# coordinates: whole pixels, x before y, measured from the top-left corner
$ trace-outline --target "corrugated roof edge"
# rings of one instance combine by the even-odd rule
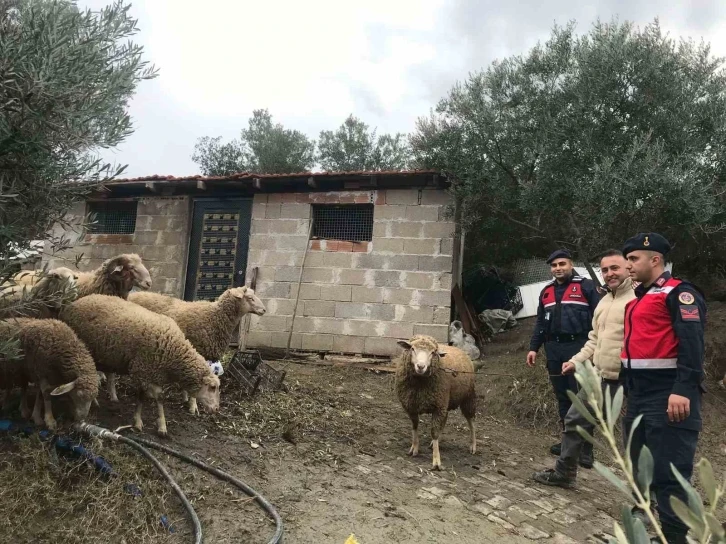
[[[103,183],[110,185],[130,183],[176,181],[237,181],[259,179],[273,179],[290,178],[313,177],[317,178],[326,177],[382,176],[402,176],[435,174],[447,177],[440,170],[409,170],[397,171],[389,170],[387,171],[356,171],[334,172],[313,172],[309,171],[303,172],[279,174],[262,174],[250,172],[243,172],[222,176],[213,176],[193,175],[189,176],[155,175],[131,178],[123,178],[110,180]]]

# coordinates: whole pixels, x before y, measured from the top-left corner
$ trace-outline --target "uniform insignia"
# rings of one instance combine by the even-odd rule
[[[656,282],[656,284],[660,287],[662,287],[666,282],[666,280],[665,279],[661,277]]]
[[[574,286],[573,285],[572,292],[577,292],[577,288],[578,287]]]
[[[683,304],[689,305],[694,303],[695,302],[695,298],[691,293],[687,292],[683,292],[679,294],[678,300]]]
[[[700,322],[700,313],[698,307],[692,307],[680,306],[680,313],[682,321],[689,321]]]
[[[643,244],[643,246],[648,247],[650,245],[649,238],[648,236],[645,236]]]

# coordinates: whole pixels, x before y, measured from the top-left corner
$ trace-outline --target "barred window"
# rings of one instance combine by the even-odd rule
[[[103,202],[88,202],[89,220],[90,218],[89,232],[93,234],[134,234],[137,214],[137,201],[105,201]]]
[[[370,204],[355,204],[351,205],[313,205],[313,229],[312,236],[316,239],[362,242],[372,240],[374,206]]]

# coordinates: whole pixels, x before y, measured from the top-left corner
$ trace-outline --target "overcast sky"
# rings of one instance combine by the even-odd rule
[[[145,46],[146,57],[160,68],[159,78],[140,84],[130,109],[136,131],[122,146],[103,155],[110,161],[128,165],[126,176],[159,174],[188,175],[200,171],[191,159],[195,142],[202,135],[236,138],[255,108],[268,108],[274,120],[316,138],[321,130],[337,128],[350,112],[381,132],[412,132],[416,118],[427,113],[455,82],[505,56],[523,53],[538,42],[546,40],[554,23],[576,20],[578,32],[586,33],[597,17],[608,22],[614,16],[643,25],[659,17],[662,26],[674,36],[687,36],[711,42],[715,54],[726,56],[726,0],[519,0],[367,0],[356,2],[349,0],[204,0],[135,0],[130,11],[141,27],[135,41]],[[110,0],[79,0],[80,6],[98,9]]]

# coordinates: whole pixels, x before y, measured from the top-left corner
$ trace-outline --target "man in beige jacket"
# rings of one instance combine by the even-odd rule
[[[562,366],[562,374],[569,374],[574,372],[577,365],[591,358],[596,368],[601,372],[603,393],[609,385],[611,397],[615,394],[619,385],[618,379],[621,366],[621,354],[624,338],[624,321],[626,304],[635,297],[632,282],[627,269],[627,262],[619,250],[608,250],[601,258],[600,264],[602,276],[608,292],[600,301],[594,313],[592,328],[587,342],[580,351]],[[578,462],[585,468],[591,468],[593,463],[592,445],[580,436],[576,429],[580,426],[592,434],[595,427],[585,419],[573,405],[569,410],[565,418],[561,452],[554,468],[534,473],[533,477],[535,481],[548,485],[570,488],[574,486],[577,474]],[[580,389],[579,397],[584,401],[584,389]]]

